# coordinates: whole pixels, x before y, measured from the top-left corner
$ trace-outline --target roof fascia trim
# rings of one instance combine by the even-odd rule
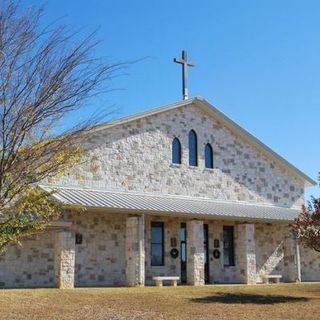
[[[134,121],[147,117],[168,111],[184,106],[188,105],[193,103],[197,98],[189,98],[191,99],[181,101],[174,103],[165,105],[157,108],[153,108],[150,110],[148,110],[121,118],[117,120],[115,120],[98,125],[90,130],[92,132],[98,132],[102,130],[107,129]]]
[[[204,220],[229,221],[243,222],[249,221],[257,223],[271,223],[288,224],[293,222],[293,219],[278,219],[245,217],[238,216],[216,215],[185,213],[175,212],[175,213],[163,211],[143,210],[132,209],[110,208],[105,208],[89,206],[84,206],[87,211],[93,211],[103,213],[115,213],[131,215],[132,214],[139,214],[155,216],[171,216],[187,218],[195,218]]]

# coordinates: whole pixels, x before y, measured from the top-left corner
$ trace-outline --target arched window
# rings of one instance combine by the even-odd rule
[[[172,163],[175,164],[181,164],[181,144],[178,138],[174,138],[172,142]]]
[[[213,150],[211,145],[209,144],[211,143],[207,143],[205,147],[205,168],[213,168]]]
[[[198,154],[197,147],[197,136],[194,130],[191,130],[189,133],[189,165],[192,166],[197,166],[198,164],[198,157],[197,152]]]

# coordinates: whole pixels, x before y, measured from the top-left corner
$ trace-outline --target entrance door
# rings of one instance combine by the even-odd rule
[[[208,224],[204,224],[203,226],[204,236],[204,244],[205,262],[204,268],[205,276],[205,283],[209,283],[209,249],[208,228]]]
[[[187,236],[186,223],[181,223],[180,228],[180,249],[181,255],[180,253],[181,271],[181,283],[186,283],[187,281]]]

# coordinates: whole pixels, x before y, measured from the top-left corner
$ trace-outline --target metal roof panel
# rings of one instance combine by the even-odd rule
[[[214,200],[206,198],[171,195],[165,195],[141,193],[116,192],[101,190],[74,188],[46,185],[39,186],[44,190],[51,193],[53,198],[66,204],[81,205],[88,208],[113,209],[124,209],[133,212],[160,213],[192,215],[200,215],[210,217],[252,219],[286,221],[292,221],[299,215],[299,209],[295,209],[264,204],[255,204],[244,202],[230,202]]]

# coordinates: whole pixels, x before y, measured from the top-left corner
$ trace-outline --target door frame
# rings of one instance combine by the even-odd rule
[[[203,224],[204,238],[204,251],[205,257],[204,272],[205,282],[206,284],[210,283],[210,269],[209,250],[209,224]]]

